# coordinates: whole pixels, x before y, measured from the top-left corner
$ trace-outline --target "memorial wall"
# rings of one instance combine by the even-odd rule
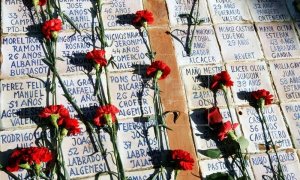
[[[292,180],[300,179],[299,151],[300,147],[300,65],[300,11],[297,0],[110,0],[39,0],[36,5],[26,0],[1,0],[1,7],[0,142],[0,180],[37,178],[60,179],[125,179],[134,180],[157,179],[214,179],[218,178],[265,179],[270,178]],[[17,171],[9,171],[11,154],[16,149],[25,149],[31,147],[48,147],[53,159],[33,168],[32,162],[22,160],[18,161]],[[65,132],[67,124],[58,111],[45,118],[44,110],[52,105],[63,105],[70,119],[79,123],[73,132],[69,129]],[[49,32],[51,37],[47,38],[41,28],[44,22],[52,16],[62,20],[62,29]],[[99,66],[92,62],[87,54],[96,49],[105,49],[106,64]],[[170,75],[163,68],[153,76],[149,75],[149,66],[158,61],[163,61],[170,69]],[[142,24],[135,24],[136,11],[147,10],[153,15],[154,21],[150,21],[146,18],[142,19]],[[170,157],[177,150],[182,150],[189,154],[183,159]],[[118,110],[110,114],[99,108],[111,104]],[[271,93],[256,99],[255,92],[265,90]],[[210,115],[215,109],[220,116],[217,123]],[[221,85],[214,89],[216,78],[220,79]],[[225,72],[230,76],[231,84],[224,74],[217,76]],[[58,160],[58,165],[50,161]],[[233,153],[227,151],[237,148]]]

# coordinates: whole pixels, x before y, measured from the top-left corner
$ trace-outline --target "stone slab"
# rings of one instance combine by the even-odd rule
[[[181,66],[185,65],[202,64],[213,64],[220,63],[222,59],[215,34],[214,29],[210,26],[206,26],[197,26],[194,37],[192,45],[192,49],[191,56],[188,56],[185,49],[188,46],[186,41],[187,35],[191,36],[192,30],[189,34],[186,27],[182,26],[177,28],[172,28],[171,31],[172,36],[177,38],[173,38],[173,42],[175,49],[175,53],[178,65]]]
[[[243,1],[237,0],[220,0],[222,1],[216,0],[209,0],[211,1],[207,1],[211,16],[214,23],[214,24],[221,23],[239,23],[252,21],[248,8],[247,4]]]
[[[266,59],[270,60],[275,59],[291,59],[300,58],[300,47],[299,42],[293,23],[286,22],[284,23],[258,23],[256,24],[257,32],[262,43],[262,47],[265,54]]]
[[[180,15],[185,14],[191,14],[191,12],[195,18],[197,14],[198,2],[200,2],[199,6],[199,10],[198,14],[199,20],[203,20],[205,24],[206,23],[210,23],[210,19],[207,7],[207,2],[204,0],[195,1],[197,2],[195,4],[194,1],[186,0],[166,0],[167,6],[168,7],[170,24],[172,26],[180,25],[184,24],[188,24],[187,18],[181,18]],[[192,11],[192,7],[193,9],[193,14]]]
[[[204,178],[209,175],[214,173],[221,172],[225,172],[229,173],[231,171],[232,174],[232,168],[233,166],[233,170],[237,173],[235,174],[239,177],[243,176],[237,165],[234,164],[236,163],[233,163],[232,159],[213,159],[211,160],[203,160],[199,162],[200,166],[200,169],[202,173],[202,178]],[[249,173],[250,179],[254,179],[251,169],[249,161],[246,166]]]
[[[218,40],[220,44],[222,56],[225,62],[234,61],[252,61],[265,58],[261,49],[259,40],[256,34],[255,27],[251,24],[221,24],[219,25],[215,25],[215,28]]]
[[[252,16],[254,21],[257,22],[264,22],[283,21],[287,21],[291,20],[288,10],[286,6],[285,1],[277,0],[268,1],[252,0],[247,0],[248,5]]]
[[[154,130],[153,126],[155,125],[155,121],[150,119],[144,118],[139,119],[138,117],[133,119],[119,120],[119,124],[118,141],[120,149],[120,152],[125,171],[126,170],[130,170],[146,168],[152,167],[152,166],[157,164],[160,157],[160,153],[158,153],[158,143],[155,137]]]
[[[210,82],[210,78],[211,76],[220,72],[224,69],[221,65],[216,65],[214,66],[187,66],[181,69],[181,73],[184,85],[188,103],[188,107],[192,109],[196,108],[205,107],[209,107],[216,103],[221,106],[226,106],[226,102],[224,98],[224,95],[222,91],[218,91],[216,94],[216,98],[214,97],[214,93],[209,88]],[[232,99],[230,99],[230,102],[232,102]],[[231,97],[230,94],[229,97]]]
[[[298,179],[300,176],[300,166],[298,157],[296,153],[292,150],[286,152],[284,151],[279,152],[278,154],[281,165],[284,175],[284,179]],[[258,155],[254,155],[250,156],[250,160],[249,161],[251,162],[255,178],[256,179],[260,180],[266,178],[266,176],[269,177],[273,177],[273,174],[271,170],[270,171],[271,167],[270,161],[267,155],[265,154],[256,154]],[[274,153],[270,153],[271,161],[274,168],[276,169],[278,164],[276,161],[276,157]]]
[[[218,148],[217,145],[216,139],[212,136],[212,132],[209,126],[208,125],[207,118],[205,114],[206,109],[198,109],[191,112],[190,113],[190,117],[193,134],[195,141],[195,145],[198,153],[198,157],[202,159],[206,159],[209,157],[206,157],[203,153],[203,151],[210,149],[214,149]],[[223,118],[223,122],[230,121],[230,117],[229,110],[226,108],[220,108],[220,114],[221,112]],[[234,108],[231,108],[230,111],[233,118],[233,122],[238,122],[237,116]],[[241,136],[242,132],[241,132],[239,127],[235,131],[238,136]]]
[[[266,147],[265,146],[265,138],[266,136],[268,141],[270,139],[268,135],[266,128],[265,131],[265,135],[263,130],[261,121],[258,115],[256,110],[252,107],[239,107],[238,109],[239,113],[238,117],[239,117],[241,124],[242,129],[245,137],[249,141],[248,152],[256,152],[265,151]],[[285,149],[293,147],[282,115],[279,106],[275,105],[270,105],[265,107],[264,114],[273,140],[276,145],[279,146],[279,149]]]
[[[149,78],[145,78],[145,74],[144,70],[139,72],[132,72],[112,73],[109,75],[108,80],[109,88],[112,90],[110,95],[112,102],[120,111],[116,116],[121,119],[133,117],[139,117],[147,115],[152,115],[154,112],[153,97],[154,91],[150,88],[151,82]]]
[[[47,92],[46,87],[49,87],[50,84],[45,79],[23,78],[25,79],[7,80],[1,80],[1,101],[0,99],[1,104],[0,108],[1,110],[0,117],[0,129],[15,128],[26,127],[31,126],[35,126],[39,119],[38,115],[42,109],[42,108],[46,106],[47,100],[50,96]]]
[[[290,130],[291,135],[291,139],[293,140],[294,145],[296,149],[300,149],[300,122],[299,124],[300,116],[300,103],[298,102],[291,102],[287,103],[282,103],[281,106],[286,121]]]
[[[265,89],[269,91],[271,91],[269,92],[275,96],[274,101],[276,101],[276,95],[273,90],[266,63],[265,62],[261,62],[255,61],[257,62],[249,63],[241,63],[227,64],[226,67],[229,73],[234,84],[231,89],[232,89],[233,97],[235,104],[249,104],[249,101],[250,93],[259,89]]]
[[[276,61],[270,62],[270,68],[275,85],[279,98],[282,101],[295,101],[300,99],[300,74],[299,70],[300,64],[300,60],[290,60],[288,61]]]

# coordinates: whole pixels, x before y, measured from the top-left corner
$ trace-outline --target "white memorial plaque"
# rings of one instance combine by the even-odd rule
[[[113,155],[102,156],[100,152],[96,152],[91,140],[84,128],[81,128],[81,133],[74,136],[69,136],[64,138],[62,145],[63,153],[66,166],[68,173],[71,178],[85,176],[90,175],[90,176],[100,172],[116,171],[116,166],[114,165],[115,159],[112,159]],[[99,136],[105,150],[109,153],[113,154],[113,148],[111,143],[109,134],[105,133],[106,132],[101,131]]]
[[[180,17],[181,15],[186,14],[191,14],[192,9],[193,7],[193,16],[196,17],[197,15],[198,2],[200,2],[199,6],[198,19],[199,20],[203,20],[204,22],[202,23],[210,23],[210,19],[209,14],[207,8],[207,2],[204,0],[195,1],[187,0],[166,0],[167,5],[169,13],[169,18],[171,26],[181,25],[184,24],[188,24],[188,22],[187,18]]]
[[[249,161],[251,162],[255,178],[256,179],[263,179],[271,177],[271,178],[274,177],[272,170],[271,172],[272,165],[275,170],[277,173],[278,162],[275,153],[270,153],[272,164],[271,166],[270,161],[270,160],[267,154],[258,154],[250,156],[250,160]],[[299,161],[298,157],[296,153],[292,151],[284,152],[286,151],[280,151],[282,152],[278,152],[278,157],[280,161],[281,167],[284,175],[284,179],[287,180],[295,180],[299,179],[300,175],[300,168]]]
[[[102,12],[102,16],[104,23],[104,28],[106,29],[110,29],[131,28],[135,28],[132,24],[132,14],[136,14],[136,11],[143,10],[143,7],[142,0],[133,0],[129,1],[125,0],[104,0],[103,10]]]
[[[33,26],[33,22],[32,16],[33,18],[34,9],[31,4],[32,4],[32,1],[28,1],[27,0],[27,4],[24,4],[26,1],[18,0],[2,0],[1,3],[1,16],[6,18],[1,18],[1,28],[4,34],[5,33],[15,33],[36,32],[41,30],[38,26]]]
[[[249,102],[249,96],[251,92],[261,89],[265,89],[275,96],[275,93],[274,93],[270,79],[268,70],[265,62],[254,62],[250,64],[248,63],[243,63],[227,64],[227,69],[229,73],[234,84],[231,89],[232,89],[233,97],[235,103],[238,104],[248,104]],[[276,97],[275,97],[275,101],[276,101]]]
[[[137,171],[127,172],[126,175],[128,180],[147,180],[153,178],[156,174],[157,173],[161,173],[156,169],[148,169],[150,170]],[[174,180],[174,173],[171,174],[167,172],[168,173],[163,173],[159,174],[156,178],[158,180],[165,180],[167,179]]]
[[[263,22],[282,21],[287,21],[291,20],[288,10],[286,6],[285,1],[279,0],[271,0],[267,1],[255,0],[247,0],[250,10],[252,16],[254,21],[257,22]]]
[[[238,22],[251,21],[251,17],[249,12],[248,7],[245,1],[237,0],[210,0],[208,1],[207,1],[209,6],[213,22],[216,23],[229,23]]]
[[[300,103],[298,102],[291,102],[289,103],[285,103],[281,104],[282,110],[288,125],[291,133],[291,137],[294,143],[296,149],[300,149],[300,121],[299,123],[300,117]]]
[[[216,138],[212,136],[212,131],[208,125],[206,114],[207,109],[202,109],[198,110],[195,110],[190,113],[191,124],[192,126],[195,143],[198,155],[201,159],[203,159],[207,158],[203,153],[205,150],[218,148],[216,143],[218,139],[213,139]],[[223,118],[223,122],[230,121],[231,121],[230,115],[228,109],[226,108],[222,108],[221,107],[220,112]],[[234,109],[232,107],[230,110],[234,123],[238,122],[236,114]],[[239,127],[234,131],[236,132],[238,137],[241,136],[241,132]]]
[[[146,115],[150,115],[154,113],[154,109],[153,100],[154,90],[150,89],[149,84],[153,84],[152,83],[149,78],[145,79],[141,75],[130,72],[125,72],[121,73],[110,73],[108,81],[112,100],[112,104],[113,104],[121,111],[117,115],[118,118],[123,118],[138,117]]]
[[[124,120],[119,120],[119,125],[118,138],[121,156],[125,171],[126,170],[131,170],[135,169],[148,168],[159,163],[160,156],[160,152],[158,152],[158,143],[155,137],[154,131],[155,121],[153,120],[141,119],[137,120],[133,119],[128,119]]]
[[[216,32],[218,39],[220,43],[221,51],[223,58],[225,62],[232,61],[247,61],[261,59],[264,57],[262,51],[260,47],[260,43],[256,34],[255,27],[251,24],[224,24],[220,25],[216,25]]]
[[[93,118],[95,114],[96,108],[98,108],[99,104],[98,100],[96,96],[94,96],[94,90],[95,76],[78,75],[76,76],[63,76],[61,77],[68,92],[82,111],[87,118]],[[57,96],[58,104],[63,104],[69,111],[72,116],[74,116],[78,115],[74,108],[73,107],[68,101],[65,97],[64,94],[63,90],[60,84],[57,81]],[[104,89],[106,86],[106,81],[104,77],[102,75],[101,79]]]
[[[20,35],[16,36],[7,35],[2,37],[1,40],[2,44],[1,49],[3,57],[3,62],[1,68],[1,77],[10,77],[27,76],[28,74],[33,75],[46,75],[48,71],[48,68],[41,59],[44,58],[44,52],[40,43],[38,37],[32,37],[24,35]]]
[[[41,131],[34,128],[35,129],[20,129],[16,131],[1,131],[0,134],[0,164],[6,166],[8,161],[8,159],[13,150],[17,148],[21,148],[36,147],[36,139],[41,137],[42,136]],[[24,180],[27,175],[27,171],[23,170],[19,170],[21,171],[13,172],[14,176],[15,175],[19,178]],[[2,171],[0,171],[0,176],[1,180],[11,180],[12,178]]]
[[[238,177],[242,177],[242,173],[238,166],[231,160],[233,159],[213,159],[211,160],[203,160],[199,162],[202,178],[204,178],[214,173],[222,172],[226,173],[225,172],[229,173],[233,178],[234,176],[234,175],[232,171],[234,171]],[[251,170],[250,162],[248,160],[247,163],[246,167],[250,177],[250,179],[254,179],[253,174]],[[239,163],[238,165],[240,165]]]
[[[220,73],[223,69],[221,65],[217,66],[189,66],[182,68],[181,72],[183,81],[185,88],[189,108],[194,109],[192,108],[209,107],[215,104],[216,103],[222,106],[226,106],[226,103],[223,92],[221,90],[216,92],[216,97],[214,97],[214,92],[210,90],[209,85],[210,87],[211,76],[215,74]],[[229,93],[228,94],[229,99],[231,97]]]
[[[277,91],[279,95],[279,97],[281,101],[292,100],[299,100],[300,98],[300,70],[299,72],[300,64],[300,60],[291,60],[287,61],[276,61],[270,62],[270,67],[271,71]]]
[[[127,70],[135,70],[140,66],[145,66],[151,64],[150,59],[146,56],[147,50],[147,45],[144,43],[149,43],[148,36],[147,38],[146,33],[143,33],[143,39],[138,30],[134,29],[134,30],[111,31],[107,31],[106,36],[107,40],[112,43],[112,46],[107,48],[107,58],[114,57],[114,61],[116,65],[113,69],[111,65],[110,64],[109,69],[110,71]],[[145,40],[146,42],[143,41]]]
[[[241,122],[241,126],[244,133],[245,138],[249,140],[248,152],[256,152],[265,151],[266,148],[265,143],[265,138],[268,142],[270,139],[268,133],[265,126],[265,131],[263,131],[261,120],[258,115],[257,111],[252,107],[241,107],[237,110],[239,110],[239,118]],[[292,144],[282,115],[280,109],[277,105],[270,105],[265,107],[264,114],[267,124],[269,128],[272,139],[276,146],[278,146],[278,149],[283,149],[292,148]]]
[[[177,38],[173,38],[173,42],[175,47],[177,62],[179,66],[197,64],[213,64],[220,63],[222,59],[215,34],[214,29],[210,26],[197,26],[193,40],[192,47],[191,55],[189,57],[187,54],[186,49],[188,45],[186,41],[187,35],[188,37],[187,28],[183,26],[182,26],[178,28],[173,28],[171,32],[173,36]],[[191,34],[190,32],[189,36],[191,39]]]
[[[268,59],[290,59],[299,58],[300,56],[300,47],[298,37],[295,31],[293,23],[260,23],[256,24],[258,34],[262,43],[262,46],[267,60]]]
[[[40,80],[42,79],[26,78],[28,79],[8,80],[1,80],[1,90],[0,88],[1,94],[1,98],[0,129],[12,128],[28,126],[36,126],[36,123],[39,119],[38,115],[42,109],[42,108],[46,106],[47,100],[47,94],[46,89],[50,84],[45,81]]]

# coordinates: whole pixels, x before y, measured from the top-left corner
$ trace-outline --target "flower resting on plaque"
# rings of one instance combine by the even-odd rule
[[[154,19],[153,14],[151,11],[145,10],[139,10],[141,11],[137,11],[133,19],[133,22],[132,22],[134,26],[139,27],[143,27],[147,28],[148,23],[149,24],[153,24],[154,23]]]
[[[223,118],[218,107],[213,107],[211,108],[206,110],[206,115],[208,122],[209,126],[212,127],[215,125],[218,125],[222,123]]]
[[[152,64],[151,65],[147,67],[146,72],[147,76],[149,76],[155,78],[155,80],[156,80],[160,79],[158,80],[164,79],[170,74],[171,70],[168,65],[163,62],[159,60],[152,62]]]
[[[80,133],[79,123],[77,119],[75,119],[68,117],[70,118],[60,118],[57,123],[59,127],[61,127],[62,128],[61,133],[61,135],[62,137],[67,136],[75,135]]]
[[[175,170],[192,170],[195,162],[190,153],[186,151],[178,149],[179,150],[171,150],[170,153],[170,158],[169,160],[172,164]]]
[[[273,99],[273,95],[268,91],[264,89],[260,89],[262,90],[258,90],[251,93],[251,97],[256,101],[257,105],[259,108],[263,108],[266,104],[267,105],[271,104]]]
[[[96,69],[98,68],[98,69],[103,66],[106,66],[107,64],[107,60],[105,58],[105,50],[103,49],[93,49],[93,50],[87,53],[85,57],[87,59],[92,61],[93,62]]]
[[[51,105],[47,107],[46,107],[40,112],[39,117],[44,119],[48,119],[49,118],[52,124],[57,128],[58,128],[58,124],[57,123],[58,119],[63,118],[69,118],[70,116],[69,111],[62,105]]]
[[[231,81],[231,78],[228,72],[227,71],[223,71],[219,73],[214,75],[212,78],[212,82],[210,86],[210,89],[215,91],[216,90],[221,89],[225,91],[226,91],[226,87],[230,87],[233,86],[233,81]]]
[[[105,125],[106,124],[111,127],[114,122],[115,124],[116,120],[116,115],[119,111],[119,109],[113,105],[112,104],[108,104],[100,107],[96,110],[96,114],[94,118],[94,123],[96,126],[100,126],[100,127]]]
[[[32,170],[33,171],[39,176],[40,173],[42,169],[42,163],[46,163],[52,160],[52,154],[48,148],[42,147],[31,147],[27,148],[15,149],[10,156],[8,160],[8,166],[6,166],[6,169],[11,172],[14,172],[19,170],[20,169]]]
[[[61,20],[57,18],[53,18],[53,19],[46,21],[44,23],[42,27],[42,32],[44,36],[47,40],[53,39],[56,40],[58,36],[58,32],[62,30],[62,22]]]
[[[232,122],[228,121],[224,123],[223,124],[218,133],[218,138],[221,142],[222,141],[227,137],[228,137],[233,140],[237,140],[237,138],[234,131],[237,127],[240,124],[236,123],[231,124],[231,123]]]
[[[33,0],[32,2],[34,6],[39,6],[37,5],[41,6],[44,6],[47,2],[47,0]]]

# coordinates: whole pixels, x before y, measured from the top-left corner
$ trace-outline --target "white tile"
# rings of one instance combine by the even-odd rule
[[[181,25],[183,24],[187,24],[188,22],[186,18],[180,18],[180,15],[185,14],[190,14],[193,6],[193,2],[195,1],[185,0],[166,0],[168,10],[169,14],[169,18],[171,26]],[[205,0],[200,0],[195,2],[200,2],[199,7],[199,20],[204,20],[204,23],[210,23],[210,19],[207,7],[207,4]],[[194,4],[193,16],[195,16],[196,18],[197,12],[198,3],[197,3]]]
[[[248,149],[249,152],[256,152],[265,151],[264,147],[260,150],[259,145],[265,145],[265,138],[263,129],[262,124],[256,110],[252,107],[241,107],[237,109],[242,113],[238,115],[245,138],[249,140],[249,144]],[[290,139],[289,134],[285,125],[280,109],[277,105],[270,105],[265,107],[264,114],[268,126],[271,134],[271,136],[275,145],[279,146],[279,149],[283,149],[292,148],[292,143]],[[268,135],[266,128],[264,133]],[[270,140],[269,136],[267,135],[267,140]]]
[[[279,97],[281,101],[292,101],[299,100],[300,98],[300,73],[298,69],[300,66],[300,60],[289,60],[288,62],[286,61],[276,61],[270,62],[270,68],[272,75]]]
[[[299,176],[300,178],[300,166],[298,157],[296,153],[292,151],[284,152],[286,151],[282,151],[278,153],[279,158],[284,175],[284,179],[298,179]],[[263,175],[264,176],[268,176],[273,177],[273,174],[271,170],[271,166],[270,161],[267,155],[265,154],[256,154],[258,155],[254,155],[250,156],[250,161],[252,165],[255,178],[255,179],[260,180],[264,179]],[[277,170],[277,166],[278,164],[276,159],[277,159],[274,153],[270,153],[271,161],[275,170]]]
[[[299,124],[300,116],[300,103],[298,102],[291,102],[289,103],[285,103],[281,104],[282,110],[289,128],[291,133],[291,137],[294,143],[296,149],[300,149],[300,122]]]
[[[266,63],[264,62],[254,62],[252,63],[241,63],[227,64],[226,66],[229,73],[234,84],[231,89],[232,89],[233,97],[235,103],[238,104],[249,104],[248,100],[249,98],[249,94],[253,91],[255,91],[259,89],[265,89],[269,91],[271,91],[269,92],[275,96],[274,101],[277,101],[276,96],[273,90]]]
[[[257,22],[264,22],[283,21],[289,21],[291,18],[289,14],[288,10],[286,6],[285,1],[277,0],[268,1],[252,0],[247,0],[248,6],[249,4],[250,11],[254,21]]]
[[[152,87],[152,83],[149,78],[141,77],[143,76],[134,72],[125,72],[121,73],[110,73],[108,80],[111,96],[112,103],[121,111],[116,116],[121,119],[133,117],[138,117],[148,115],[152,115],[154,112],[153,97],[154,91],[148,86],[151,85]],[[142,74],[145,75],[145,72],[141,71]],[[140,95],[144,95],[141,98]]]
[[[187,34],[191,37],[192,32],[188,33],[187,33],[187,29],[189,28],[182,26],[177,28],[173,28],[171,32],[173,36],[177,37],[175,38],[177,39],[173,38],[173,42],[175,49],[176,56],[177,62],[179,66],[187,65],[200,64],[213,64],[220,63],[222,59],[221,56],[214,30],[211,26],[197,26],[194,37],[193,41],[192,46],[191,56],[188,56],[186,52],[185,47],[187,47],[186,38],[187,38]]]
[[[257,35],[254,26],[251,24],[221,24],[215,26],[216,30],[217,37],[220,44],[221,50],[222,55],[225,62],[234,61],[251,61],[264,58]]]
[[[240,22],[251,21],[251,17],[248,8],[247,4],[243,1],[237,0],[208,0],[208,4],[210,11],[211,16],[214,23],[229,23]]]
[[[258,34],[262,43],[262,45],[265,55],[266,59],[287,59],[300,58],[300,47],[298,37],[295,31],[295,29],[293,23],[292,23],[286,22],[288,23],[257,23],[256,25]]]

